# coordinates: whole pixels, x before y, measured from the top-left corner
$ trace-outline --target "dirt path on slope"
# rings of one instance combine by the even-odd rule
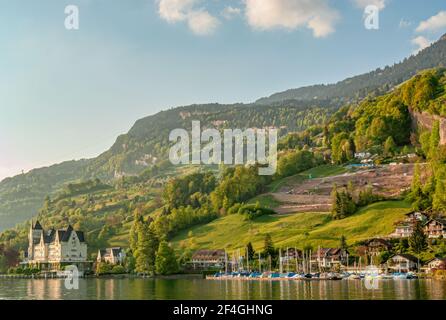
[[[274,209],[280,214],[284,214],[306,212],[325,212],[330,210],[331,206],[331,198],[330,196],[334,183],[339,187],[346,187],[351,180],[355,190],[360,190],[372,185],[374,193],[390,198],[396,197],[409,188],[411,184],[414,168],[414,164],[399,164],[382,166],[370,169],[364,169],[353,172],[323,178],[309,179],[299,182],[291,182],[286,185],[281,187],[277,192],[271,194],[276,200],[282,203],[279,207]]]

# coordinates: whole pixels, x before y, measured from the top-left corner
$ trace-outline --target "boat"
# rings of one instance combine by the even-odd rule
[[[343,278],[340,274],[336,273],[329,273],[328,272],[327,277],[326,279],[331,280],[342,280]]]
[[[393,276],[394,279],[397,280],[407,279],[407,275],[406,273],[402,273],[398,272],[399,273],[394,273]]]
[[[408,274],[407,272],[407,276],[406,279],[418,279],[418,277],[415,273],[409,272]]]
[[[272,272],[274,273],[270,273],[268,277],[268,278],[275,279],[281,278],[281,274],[280,273],[276,273]]]
[[[352,274],[347,278],[350,280],[360,280],[361,278],[361,276],[357,274]]]
[[[261,273],[257,272],[253,272],[247,276],[249,277],[247,278],[259,278],[263,275]]]

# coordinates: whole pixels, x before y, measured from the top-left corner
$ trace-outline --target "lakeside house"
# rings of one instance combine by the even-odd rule
[[[387,265],[388,263],[388,268],[396,272],[407,272],[414,271],[418,269],[418,260],[415,256],[408,254],[397,254],[388,259]]]
[[[441,238],[446,238],[446,219],[442,218],[438,218],[434,219],[430,219],[425,225],[424,229],[429,238],[438,238],[443,237]]]
[[[203,269],[216,268],[220,268],[224,267],[227,260],[226,251],[221,249],[219,250],[199,250],[194,253],[191,260],[188,264],[192,265],[193,269]]]
[[[25,255],[25,260],[20,264],[38,268],[43,271],[59,271],[68,265],[74,265],[78,267],[81,272],[89,269],[91,264],[87,259],[87,244],[83,232],[74,230],[71,225],[64,229],[57,229],[44,230],[38,220],[30,227],[28,240],[29,242],[28,249]]]
[[[446,258],[441,259],[439,258],[435,258],[431,260],[427,262],[427,263],[422,269],[427,273],[435,273],[435,271],[440,270],[446,270]]]
[[[348,255],[348,251],[343,249],[337,248],[318,248],[318,250],[313,253],[311,257],[311,264],[315,266],[319,266],[322,268],[333,268],[342,266],[347,264]]]
[[[427,215],[421,212],[410,212],[405,215],[405,219],[396,223],[395,226],[395,230],[390,236],[393,238],[407,238],[411,236],[414,230],[414,228],[417,222],[420,222],[424,224],[427,220]]]
[[[103,262],[113,265],[122,264],[124,263],[126,256],[126,254],[124,250],[120,247],[115,247],[111,248],[99,249],[98,252],[97,261],[98,263]]]
[[[295,261],[296,257],[297,259],[301,259],[303,256],[303,255],[302,251],[294,248],[288,248],[288,249],[281,251],[281,256],[280,258],[282,262],[286,263],[290,262]]]
[[[393,246],[390,242],[384,239],[380,238],[374,238],[365,242],[364,247],[364,253],[367,255],[374,257],[374,256],[378,256],[383,252],[392,250]]]

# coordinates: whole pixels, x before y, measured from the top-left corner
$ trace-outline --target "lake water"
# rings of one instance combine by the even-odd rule
[[[220,281],[197,279],[80,279],[79,290],[66,290],[64,280],[56,279],[45,280],[35,279],[0,279],[0,299],[44,299],[57,300],[61,299],[104,300],[112,299],[121,300],[144,300],[165,299],[172,300],[179,299],[183,300],[194,299],[230,300],[235,299],[261,300],[265,299],[278,300],[342,300],[346,299],[355,300],[372,299],[419,300],[446,300],[446,281],[434,280],[380,280],[378,289],[370,290],[365,287],[364,281],[358,280],[326,281],[248,281],[226,280]]]

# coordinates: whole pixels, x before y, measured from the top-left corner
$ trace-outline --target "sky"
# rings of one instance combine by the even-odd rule
[[[137,119],[175,106],[214,102],[226,103],[249,102],[276,92],[313,84],[330,83],[397,62],[427,46],[446,32],[446,0],[440,0],[202,0],[0,0],[0,179],[39,167],[68,160],[94,157],[109,148],[119,134],[126,133]],[[364,22],[366,9],[370,4],[379,10],[379,29],[366,29]],[[65,12],[66,6],[75,5],[79,12],[79,30],[66,29],[66,20],[71,21],[71,12]]]

